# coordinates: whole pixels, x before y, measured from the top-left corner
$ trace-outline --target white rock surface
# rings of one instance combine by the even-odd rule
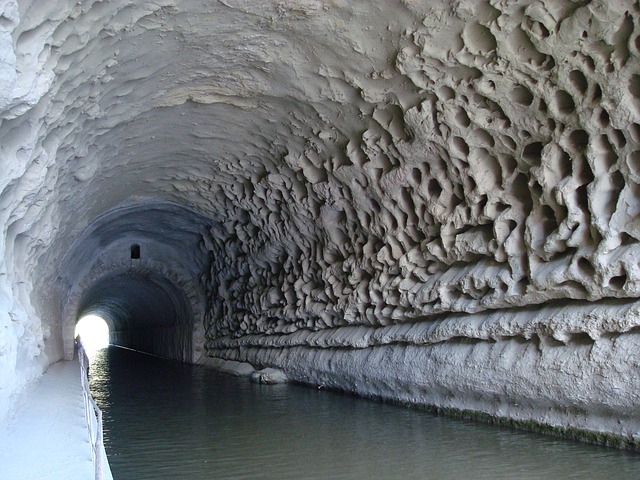
[[[282,370],[274,368],[265,368],[254,372],[251,376],[251,381],[255,383],[270,385],[288,383],[288,377]]]
[[[384,381],[410,391],[412,378],[421,385],[441,385],[429,352],[459,366],[451,401],[426,395],[424,401],[497,413],[492,406],[527,394],[531,419],[552,423],[540,407],[555,397],[554,409],[573,408],[574,380],[585,387],[581,409],[605,430],[625,434],[636,428],[640,403],[636,395],[639,373],[630,346],[636,341],[640,287],[640,6],[631,0],[578,2],[551,0],[501,2],[462,0],[344,2],[329,0],[99,2],[5,0],[0,3],[0,414],[5,415],[17,394],[50,363],[70,354],[74,323],[82,312],[104,314],[120,344],[194,362],[203,356],[246,357],[262,366],[283,367],[289,376],[292,357],[310,372],[341,343],[359,353],[354,365],[321,380],[344,389],[396,398],[393,388],[377,388],[368,371],[383,368],[376,352],[386,352],[395,362]],[[466,382],[465,358],[471,355],[489,377],[499,375],[498,344],[517,358],[550,339],[563,357],[597,346],[604,356],[568,364],[552,395],[535,394],[554,379],[553,357],[540,352],[521,368],[530,386],[508,377],[498,402],[477,402],[489,395],[490,383]],[[622,403],[602,411],[608,393],[595,385],[604,366]],[[563,421],[596,429],[571,414]],[[133,245],[140,246],[140,259],[130,258]],[[514,406],[505,415],[522,415]]]
[[[257,371],[252,365],[246,362],[241,362],[229,360],[225,360],[217,357],[202,357],[198,362],[198,364],[228,374],[241,377],[249,377]]]

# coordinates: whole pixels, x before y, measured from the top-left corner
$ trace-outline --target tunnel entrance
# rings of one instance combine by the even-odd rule
[[[77,318],[94,323],[97,316],[109,326],[108,343],[159,356],[178,360],[189,361],[191,357],[191,352],[193,321],[190,304],[184,291],[176,284],[158,272],[150,270],[136,269],[112,273],[102,278],[89,287],[82,295],[77,312]]]
[[[81,318],[76,325],[74,336],[81,339],[83,346],[89,355],[99,350],[108,347],[110,331],[108,324],[100,315],[90,314]]]

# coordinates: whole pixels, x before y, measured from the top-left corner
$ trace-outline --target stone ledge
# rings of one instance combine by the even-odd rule
[[[259,368],[270,367],[282,369],[291,381],[328,389],[333,389],[399,404],[415,406],[464,417],[468,417],[623,448],[636,449],[640,433],[640,333],[629,332],[603,337],[593,342],[548,345],[512,339],[474,342],[461,339],[429,345],[390,344],[366,348],[260,347],[242,347],[210,351],[209,355],[236,361],[250,362]]]

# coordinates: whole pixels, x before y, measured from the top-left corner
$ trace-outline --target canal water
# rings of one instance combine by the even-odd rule
[[[428,413],[356,398],[348,395],[294,385],[261,385],[206,369],[165,360],[116,347],[98,351],[92,362],[90,379],[93,395],[103,412],[106,450],[115,480],[168,479],[404,479],[611,479],[620,480],[640,478],[640,454],[589,445],[432,415]]]

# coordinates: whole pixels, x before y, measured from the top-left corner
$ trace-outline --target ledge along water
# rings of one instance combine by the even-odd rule
[[[91,389],[96,401],[103,412],[106,448],[114,478],[119,479],[350,479],[465,479],[637,479],[640,471],[640,454],[437,416],[430,413],[366,400],[335,392],[322,391],[297,385],[261,385],[203,368],[174,362],[112,346],[97,353],[91,367]]]

